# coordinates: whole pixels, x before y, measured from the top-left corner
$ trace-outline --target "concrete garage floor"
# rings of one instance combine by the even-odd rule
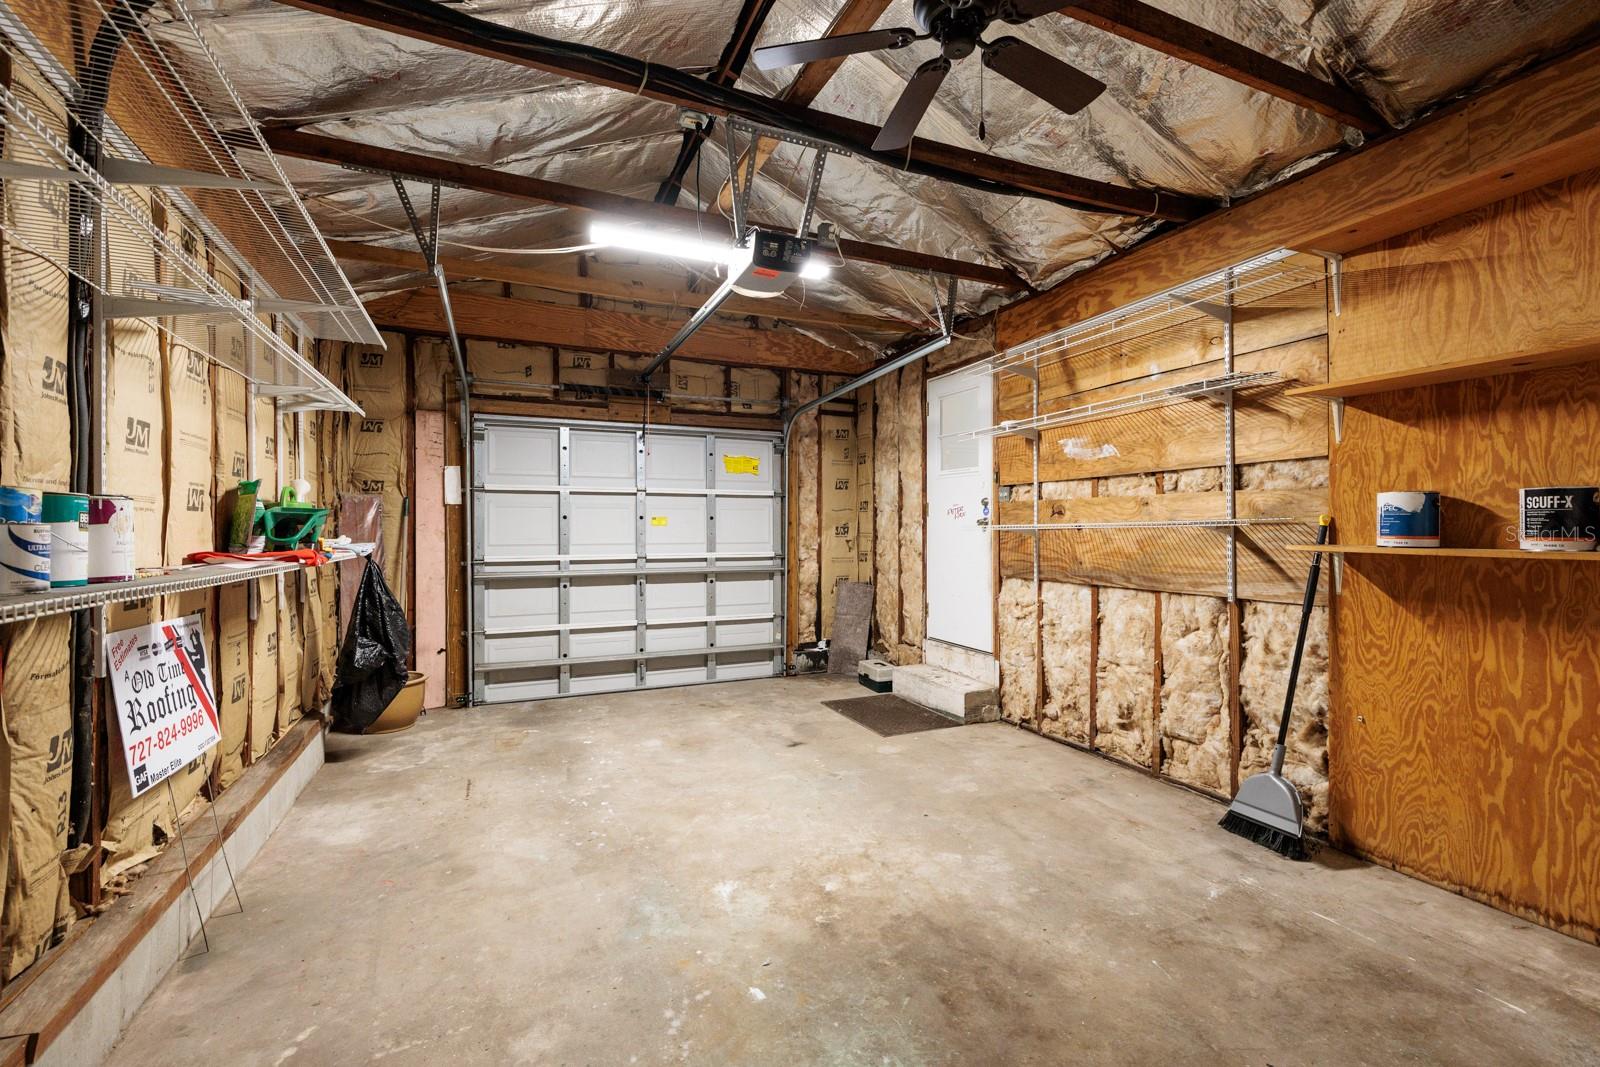
[[[1216,829],[1217,804],[1000,723],[882,738],[818,703],[866,693],[852,681],[810,677],[434,713],[410,733],[387,738],[331,737],[325,766],[241,882],[246,913],[212,920],[210,953],[180,964],[137,1016],[109,1062],[122,1065],[525,1064],[1467,1064],[1600,1063],[1600,950],[1404,877],[1337,856],[1295,865]]]

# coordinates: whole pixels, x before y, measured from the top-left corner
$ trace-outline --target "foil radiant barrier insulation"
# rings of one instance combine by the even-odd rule
[[[682,141],[673,107],[636,96],[260,0],[188,0],[245,105],[260,120],[644,198],[667,176]],[[969,59],[956,65],[920,129],[922,136],[1054,170],[1124,185],[1157,187],[1225,200],[1261,189],[1360,138],[1329,119],[1060,15],[1005,29],[1103,80],[1109,90],[1076,116],[1063,115]],[[1353,0],[1161,0],[1165,10],[1301,69],[1346,81],[1394,124],[1404,125],[1439,103],[1503,78],[1582,39],[1600,26],[1600,6],[1587,0]],[[978,192],[840,155],[828,161],[815,215],[849,238],[1013,267],[1038,287],[1048,286],[1147,235],[1154,226],[1146,220],[1089,213],[1037,199]],[[472,15],[701,74],[715,66],[738,18],[740,0],[630,0],[616,4],[474,0]],[[442,233],[448,254],[480,254],[459,243],[511,251],[573,243],[586,221],[567,211],[459,190],[445,191]],[[387,178],[296,162],[288,167],[319,225],[341,237],[410,246],[409,233]],[[932,44],[848,58],[811,106],[879,122]],[[932,305],[924,278],[853,264],[806,297],[842,310],[920,318]],[[756,218],[797,221],[809,171],[809,150],[784,144],[761,173],[751,196]],[[842,6],[842,0],[778,0],[763,25],[757,45],[820,37]],[[727,225],[714,205],[728,168],[719,129],[690,173],[680,204],[705,204],[708,228]],[[366,293],[412,285],[416,276],[387,267],[361,267],[353,278]],[[760,73],[751,66],[738,87],[774,96],[794,77],[794,69]],[[993,288],[963,285],[959,301],[966,312],[986,311],[1009,298]],[[910,0],[894,0],[877,25],[912,25]],[[820,337],[843,347],[873,348],[881,337]]]

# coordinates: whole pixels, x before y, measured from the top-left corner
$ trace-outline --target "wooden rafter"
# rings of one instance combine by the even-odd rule
[[[1203,215],[1217,206],[1209,201],[1169,191],[1131,188],[1063,173],[920,138],[905,152],[878,152],[870,147],[879,130],[872,124],[710,83],[677,70],[595,48],[559,41],[473,17],[459,9],[421,0],[280,0],[285,4],[374,28],[720,116],[734,116],[825,141],[847,152],[896,168],[990,192],[1044,199],[1085,211],[1184,221]]]
[[[1060,7],[1060,13],[1099,29],[1201,67],[1242,84],[1316,112],[1368,133],[1382,132],[1389,127],[1362,97],[1349,90],[1332,84],[1138,0],[1078,0]]]
[[[662,317],[589,309],[475,293],[453,286],[450,295],[457,331],[463,336],[598,351],[653,355],[671,338],[682,323]],[[836,374],[855,374],[867,369],[868,360],[827,346],[792,331],[758,329],[711,322],[694,333],[679,351],[683,358],[729,365],[790,369]],[[414,289],[373,300],[364,305],[376,324],[383,327],[444,335],[446,326],[438,293],[431,289]]]
[[[270,148],[279,155],[396,174],[536,203],[553,204],[614,217],[691,230],[698,224],[696,211],[484,167],[284,128],[266,128],[262,132]],[[841,255],[847,260],[933,272],[1012,291],[1026,289],[1024,281],[1009,270],[889,247],[841,239],[838,244]]]
[[[496,261],[440,256],[437,260],[451,279],[475,278],[536,287],[569,294],[588,295],[673,309],[693,309],[705,302],[706,294],[563,272]],[[731,318],[755,315],[825,328],[897,333],[926,327],[922,323],[797,306],[791,299],[781,296],[770,299],[732,297],[723,304],[722,311]],[[329,250],[340,260],[379,264],[418,272],[426,270],[425,260],[417,251],[342,240],[328,240]]]

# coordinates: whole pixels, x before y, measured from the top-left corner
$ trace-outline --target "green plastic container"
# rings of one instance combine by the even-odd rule
[[[263,519],[263,526],[268,550],[274,550],[315,546],[329,512],[329,508],[292,504],[279,504],[266,509]]]

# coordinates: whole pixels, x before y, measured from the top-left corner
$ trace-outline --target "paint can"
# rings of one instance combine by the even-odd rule
[[[51,536],[51,587],[86,586],[88,578],[89,497],[85,494],[65,493],[45,493],[42,508],[42,520],[49,527]]]
[[[0,530],[0,594],[11,595],[47,590],[50,586],[50,528],[42,522],[8,522]]]
[[[134,511],[132,499],[124,496],[92,496],[89,500],[88,578],[90,584],[127,581],[135,577]]]
[[[3,486],[0,490],[0,523],[37,523],[42,521],[42,494],[38,491],[19,487]]]
[[[1402,491],[1377,493],[1377,521],[1376,544],[1380,547],[1436,548],[1440,546],[1440,522],[1439,493],[1435,491]]]
[[[1525,488],[1521,490],[1519,533],[1519,548],[1529,551],[1583,552],[1595,550],[1600,522],[1600,488],[1592,486]]]

